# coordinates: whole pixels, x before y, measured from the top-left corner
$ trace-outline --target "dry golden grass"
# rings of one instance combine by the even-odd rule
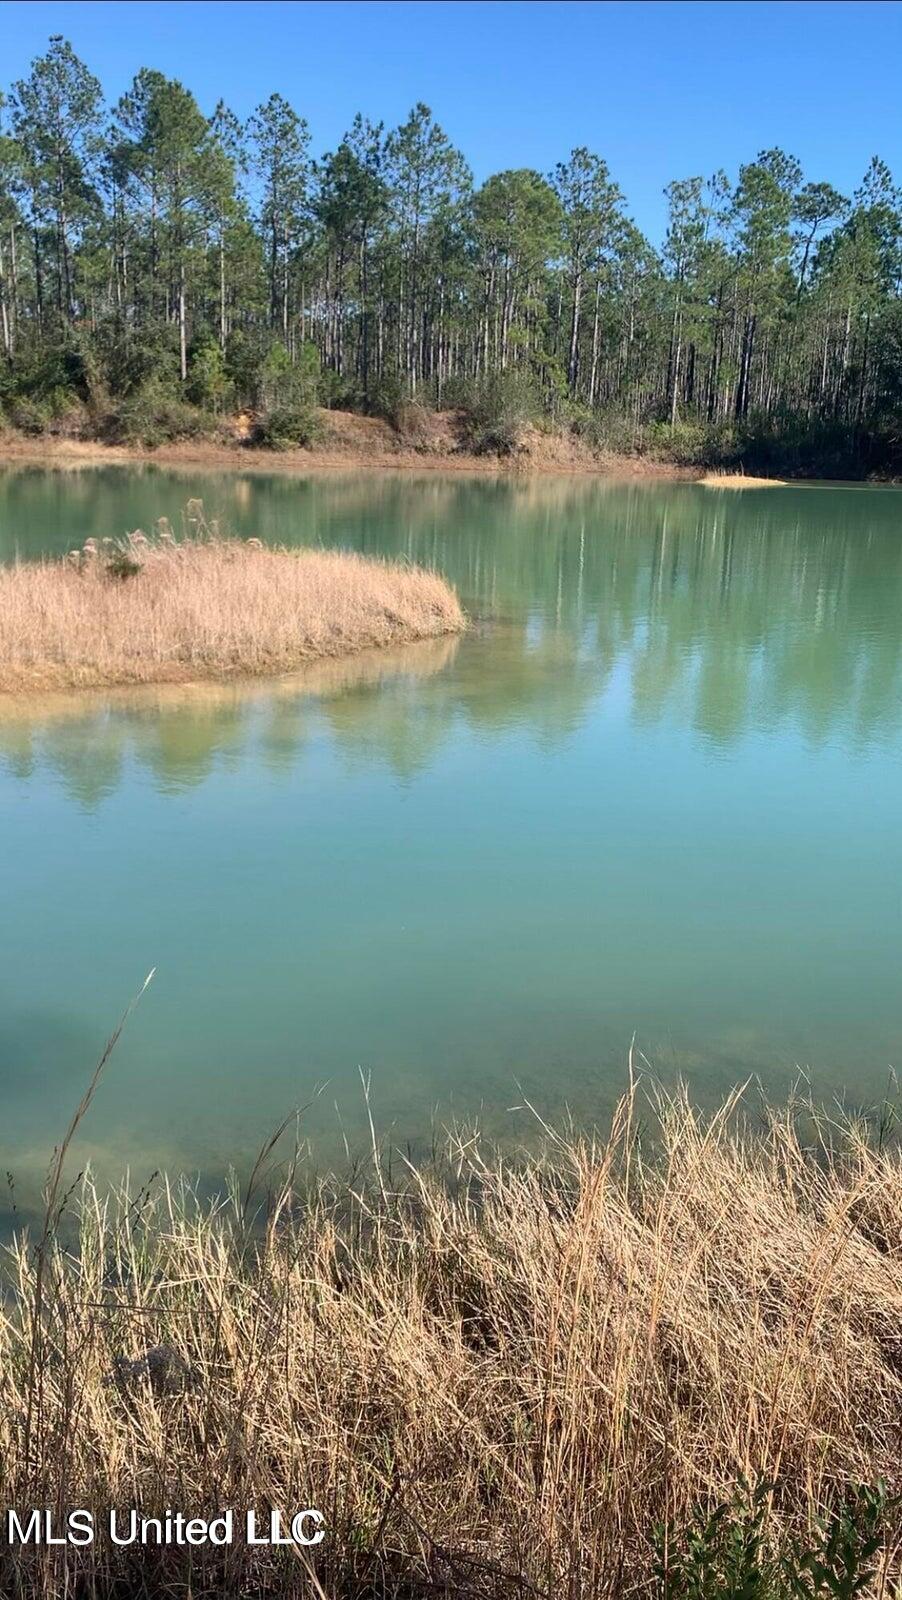
[[[290,671],[308,661],[458,632],[465,622],[455,593],[437,573],[336,552],[280,549],[216,536],[176,541],[164,531],[163,539],[148,540],[138,532],[119,542],[91,542],[73,558],[0,568],[0,692],[13,693],[132,684],[177,682],[239,674],[252,675]]]
[[[316,1580],[295,1553],[230,1550],[115,1552],[103,1541],[84,1551],[0,1554],[2,1592],[56,1594],[82,1574],[85,1595],[327,1595],[331,1600],[396,1595],[595,1597],[652,1591],[653,1530],[729,1493],[740,1476],[773,1481],[770,1536],[800,1533],[850,1485],[882,1475],[899,1487],[902,1395],[902,1166],[899,1154],[852,1123],[839,1130],[790,1111],[766,1113],[753,1132],[737,1120],[735,1102],[704,1122],[680,1095],[662,1106],[654,1152],[647,1150],[634,1096],[622,1103],[608,1143],[551,1138],[548,1156],[504,1162],[470,1140],[453,1141],[445,1168],[418,1171],[375,1152],[368,1173],[301,1188],[294,1170],[270,1197],[265,1224],[250,1225],[255,1198],[207,1208],[179,1187],[108,1201],[86,1186],[80,1246],[63,1248],[50,1225],[37,1251],[18,1244],[0,1325],[0,1496],[5,1504],[189,1509],[197,1515],[246,1505],[322,1508],[329,1534],[312,1558]],[[871,1592],[890,1595],[900,1554],[890,1535]],[[58,1177],[47,1200],[50,1218],[62,1195]]]
[[[723,471],[712,470],[706,473],[697,481],[703,486],[721,489],[734,489],[780,487],[787,486],[786,481],[773,478],[747,475],[741,472]]]

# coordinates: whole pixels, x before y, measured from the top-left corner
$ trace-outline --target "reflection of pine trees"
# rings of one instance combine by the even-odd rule
[[[435,564],[456,584],[475,619],[474,633],[460,644],[417,647],[402,659],[324,664],[310,681],[318,699],[310,703],[263,685],[194,691],[135,714],[114,713],[29,727],[20,720],[0,725],[0,749],[10,770],[24,776],[42,759],[54,764],[81,803],[94,805],[116,785],[126,755],[145,765],[163,787],[200,783],[220,762],[254,751],[274,769],[288,769],[299,758],[312,721],[324,716],[332,739],[356,765],[382,761],[403,777],[428,767],[456,724],[489,734],[520,727],[550,746],[572,734],[619,664],[630,684],[632,716],[641,724],[671,718],[722,745],[752,731],[792,725],[817,742],[842,730],[861,745],[899,730],[902,701],[902,544],[898,539],[897,498],[890,492],[795,490],[726,495],[689,486],[650,489],[573,480],[467,481],[352,478],[322,481],[299,492],[292,480],[241,480],[240,520],[272,538],[296,537]]]

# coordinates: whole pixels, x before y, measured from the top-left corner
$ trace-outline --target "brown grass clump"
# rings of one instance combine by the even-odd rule
[[[839,1129],[790,1112],[769,1112],[755,1131],[738,1121],[735,1100],[705,1122],[681,1095],[662,1105],[654,1153],[646,1148],[634,1096],[623,1102],[607,1143],[552,1136],[549,1155],[505,1162],[469,1139],[453,1142],[445,1170],[392,1169],[377,1150],[370,1175],[300,1187],[295,1173],[271,1195],[264,1224],[244,1199],[205,1208],[191,1193],[168,1185],[111,1202],[84,1188],[79,1247],[63,1248],[50,1228],[38,1252],[18,1244],[0,1326],[0,1497],[6,1505],[168,1508],[209,1515],[226,1507],[320,1507],[328,1536],[308,1558],[283,1550],[115,1550],[103,1539],[84,1551],[0,1552],[0,1588],[18,1594],[92,1594],[370,1596],[599,1596],[655,1592],[653,1534],[730,1495],[739,1479],[770,1482],[767,1539],[800,1538],[850,1486],[882,1476],[899,1488],[902,1399],[902,1164],[899,1153],[851,1122]],[[893,1595],[900,1554],[891,1528],[866,1593]]]
[[[230,675],[286,672],[310,660],[457,632],[465,625],[459,602],[448,584],[436,573],[346,553],[264,547],[261,543],[214,536],[177,541],[163,529],[163,536],[149,541],[140,531],[120,541],[88,541],[83,550],[68,559],[19,564],[0,569],[0,693],[180,681]]]

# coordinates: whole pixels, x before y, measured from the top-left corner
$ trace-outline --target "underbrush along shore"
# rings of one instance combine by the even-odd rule
[[[187,682],[219,677],[289,672],[306,662],[460,632],[466,623],[454,590],[435,572],[342,552],[266,547],[259,541],[221,537],[200,522],[202,535],[176,540],[167,527],[153,539],[138,531],[119,540],[90,541],[67,558],[0,566],[0,694],[11,694],[132,684]]]
[[[281,433],[277,441],[263,419],[247,413],[213,418],[186,404],[154,414],[133,415],[126,431],[104,429],[88,416],[74,414],[40,434],[0,428],[0,464],[33,463],[63,467],[105,462],[152,461],[174,465],[205,464],[225,469],[294,472],[345,469],[532,475],[585,473],[617,478],[697,479],[709,471],[794,480],[821,479],[893,481],[899,478],[898,443],[887,434],[851,433],[842,423],[780,430],[754,425],[642,422],[624,417],[585,416],[555,423],[532,408],[509,407],[500,393],[488,407],[475,395],[475,404],[451,412],[407,401],[389,418],[344,410],[313,408],[297,436]]]
[[[902,1160],[885,1122],[833,1121],[810,1106],[744,1108],[738,1094],[706,1118],[681,1093],[643,1105],[635,1088],[620,1105],[606,1139],[548,1132],[543,1152],[504,1157],[471,1136],[450,1137],[445,1153],[419,1168],[377,1146],[346,1180],[309,1177],[271,1141],[243,1191],[211,1205],[178,1180],[108,1196],[86,1179],[66,1203],[78,1213],[79,1239],[61,1236],[62,1156],[49,1186],[44,1233],[11,1246],[0,1315],[0,1498],[7,1507],[94,1508],[100,1528],[112,1507],[206,1517],[318,1508],[326,1535],[314,1549],[229,1546],[117,1548],[100,1536],[88,1548],[0,1548],[0,1589],[19,1595],[239,1595],[581,1597],[647,1594],[678,1600],[739,1593],[767,1600],[898,1594],[902,1387]]]

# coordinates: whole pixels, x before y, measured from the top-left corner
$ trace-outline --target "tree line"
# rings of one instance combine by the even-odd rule
[[[302,432],[304,407],[319,402],[393,415],[406,403],[441,406],[528,406],[588,433],[620,430],[820,432],[848,441],[875,435],[897,445],[902,411],[902,195],[885,163],[875,156],[852,195],[845,195],[780,149],[762,151],[731,180],[722,170],[669,183],[667,235],[658,249],[638,229],[602,156],[577,147],[549,172],[503,170],[476,187],[465,159],[423,103],[392,131],[359,115],[335,149],[315,158],[301,112],[275,93],[243,123],[221,102],[207,116],[183,84],[145,67],[115,105],[106,105],[100,83],[62,37],[56,37],[0,103],[0,404],[15,423],[38,426],[76,399],[96,414],[170,411],[176,427],[190,405],[211,412],[248,406]]]

